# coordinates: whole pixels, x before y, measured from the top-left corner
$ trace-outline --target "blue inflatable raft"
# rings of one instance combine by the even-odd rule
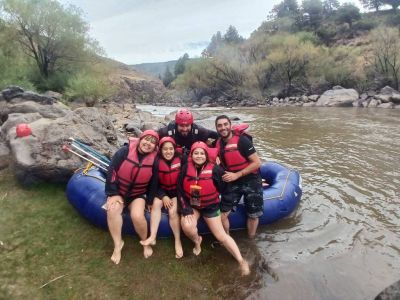
[[[271,162],[263,164],[260,169],[261,176],[269,185],[265,187],[263,192],[264,198],[264,213],[260,220],[260,224],[268,224],[288,216],[295,209],[299,202],[302,194],[301,177],[298,171],[289,169],[277,163]],[[68,199],[81,215],[95,225],[108,231],[106,211],[103,207],[106,201],[105,188],[105,173],[96,168],[92,168],[85,175],[83,171],[76,172],[68,182],[66,193]],[[244,205],[240,203],[236,211],[230,214],[230,226],[231,230],[246,229],[246,217]],[[168,215],[163,212],[158,232],[158,237],[167,237],[172,235],[168,220]],[[123,216],[123,233],[128,234],[135,234],[134,229],[128,211],[124,211]],[[198,225],[200,233],[208,233],[209,231],[205,223],[201,220]],[[146,212],[146,218],[150,220],[150,214]]]

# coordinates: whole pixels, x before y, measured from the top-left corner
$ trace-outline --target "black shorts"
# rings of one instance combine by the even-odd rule
[[[232,210],[234,211],[239,203],[240,199],[243,197],[247,216],[251,218],[257,218],[263,215],[264,208],[263,205],[263,197],[262,180],[260,176],[255,176],[257,177],[252,177],[247,180],[232,184],[232,202],[228,202],[224,201],[224,197],[222,197],[221,208],[221,212],[228,212]]]
[[[220,203],[215,203],[202,208],[192,207],[194,208],[199,212],[201,216],[207,218],[211,218],[215,217],[220,216],[221,213],[220,208]]]
[[[134,196],[127,199],[124,199],[124,206],[128,206],[135,200],[139,198],[141,198],[145,200],[146,202],[147,196],[146,194],[139,194],[141,195]]]

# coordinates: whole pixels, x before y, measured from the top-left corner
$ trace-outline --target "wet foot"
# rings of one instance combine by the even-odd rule
[[[201,247],[202,237],[200,236],[198,236],[198,238],[196,242],[195,243],[195,247],[193,248],[193,252],[197,257],[201,252]]]
[[[178,260],[179,259],[183,257],[183,250],[182,245],[180,240],[175,240],[175,254],[176,252],[175,256]]]
[[[143,241],[140,241],[140,244],[144,246],[152,246],[156,245],[156,239],[151,237],[149,237],[149,238]]]
[[[249,265],[247,261],[243,259],[243,260],[240,264],[241,277],[242,276],[246,276],[250,274],[250,270]]]
[[[121,257],[121,251],[124,245],[124,241],[121,241],[121,244],[117,246],[114,247],[114,249],[113,253],[111,257],[112,262],[116,263],[114,264],[119,264]]]
[[[153,250],[151,246],[143,246],[144,250],[144,256],[146,259],[150,257],[153,253]]]

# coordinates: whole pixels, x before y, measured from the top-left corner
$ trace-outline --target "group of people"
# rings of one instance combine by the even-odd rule
[[[114,243],[114,249],[111,259],[116,265],[120,262],[122,249],[124,244],[121,233],[123,220],[122,213],[126,206],[129,210],[131,219],[143,249],[145,259],[152,255],[161,218],[161,211],[163,207],[168,211],[169,221],[175,240],[175,257],[180,258],[184,255],[181,240],[181,229],[194,244],[193,253],[198,256],[201,252],[202,237],[198,234],[197,223],[201,216],[215,237],[238,262],[242,275],[248,275],[250,271],[248,263],[242,256],[237,244],[229,234],[229,213],[235,209],[239,201],[243,195],[247,216],[247,228],[249,237],[254,238],[257,229],[259,218],[263,213],[263,203],[262,182],[258,171],[261,162],[249,136],[233,129],[230,118],[225,115],[218,116],[215,121],[216,131],[209,130],[195,123],[191,112],[186,109],[179,109],[175,116],[175,120],[157,132],[152,130],[145,130],[138,139],[130,139],[128,144],[119,149],[113,157],[108,171],[105,190],[107,197],[106,207],[108,227]],[[145,215],[146,206],[151,211],[150,226],[150,235]]]

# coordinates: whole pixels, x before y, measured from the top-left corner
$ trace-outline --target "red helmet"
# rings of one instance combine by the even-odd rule
[[[190,155],[191,157],[193,152],[193,151],[198,148],[200,148],[204,150],[208,158],[208,152],[209,148],[208,147],[204,142],[199,141],[194,143],[193,143],[191,148]]]
[[[153,130],[146,130],[142,132],[140,136],[140,140],[141,139],[144,137],[149,135],[155,137],[157,139],[157,143],[159,140],[159,136],[157,132]]]
[[[193,124],[193,115],[188,109],[184,108],[178,110],[175,116],[175,120],[176,124],[181,125],[189,125]]]
[[[174,139],[171,137],[167,136],[162,138],[161,139],[159,142],[160,149],[164,143],[167,142],[171,142],[173,144],[174,148],[176,147],[176,143]]]

